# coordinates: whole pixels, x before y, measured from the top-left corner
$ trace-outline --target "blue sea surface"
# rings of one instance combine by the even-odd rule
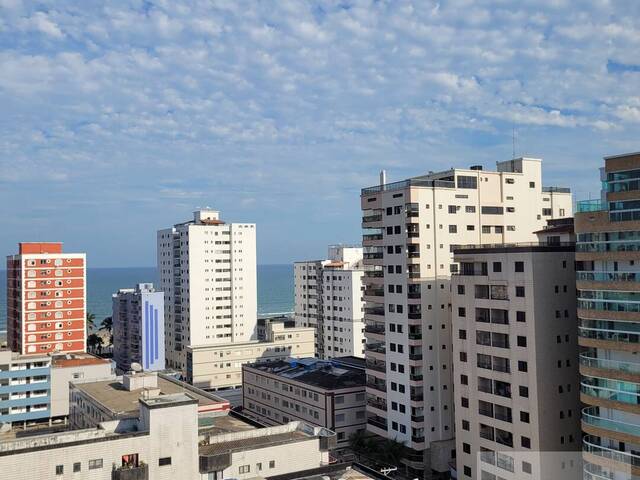
[[[158,285],[158,277],[156,267],[136,267],[132,268],[87,268],[87,303],[88,311],[95,314],[97,325],[106,317],[111,316],[111,295],[121,288],[132,288],[138,283],[151,282]],[[264,315],[293,312],[293,265],[257,265],[258,300],[258,315]],[[2,270],[0,274],[0,331],[6,330],[6,271]]]

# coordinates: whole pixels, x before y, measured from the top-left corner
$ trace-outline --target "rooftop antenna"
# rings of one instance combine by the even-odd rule
[[[515,159],[516,157],[516,132],[515,123],[513,123],[512,128],[512,159]]]

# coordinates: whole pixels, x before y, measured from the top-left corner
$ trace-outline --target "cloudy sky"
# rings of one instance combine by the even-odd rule
[[[634,0],[408,1],[197,0],[129,1],[0,0],[0,250],[12,254],[18,241],[63,240],[68,250],[87,251],[91,266],[142,266],[155,264],[155,230],[188,219],[197,205],[219,208],[226,220],[258,223],[259,263],[283,263],[324,254],[327,243],[354,242],[359,238],[359,188],[376,183],[379,169],[386,168],[391,181],[433,170],[481,163],[488,167],[512,156],[512,130],[517,129],[517,154],[544,158],[545,184],[571,186],[579,199],[598,192],[597,171],[603,155],[640,150],[640,3]]]

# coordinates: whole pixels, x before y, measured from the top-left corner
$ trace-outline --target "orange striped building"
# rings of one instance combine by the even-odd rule
[[[62,243],[19,243],[19,254],[7,256],[7,323],[8,345],[10,349],[23,355],[71,352],[84,352],[86,348],[86,255],[78,253],[63,253]]]

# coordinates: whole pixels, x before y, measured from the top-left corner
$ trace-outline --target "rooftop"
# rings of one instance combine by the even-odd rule
[[[325,361],[312,358],[304,358],[300,359],[290,359],[274,362],[249,364],[245,366],[250,368],[308,385],[329,390],[334,390],[357,387],[364,387],[366,379],[365,370],[359,366],[348,365],[349,359],[345,362],[335,361]],[[351,362],[355,362],[355,357],[351,357]]]
[[[85,393],[112,413],[122,417],[137,416],[138,412],[138,400],[146,389],[142,388],[130,391],[126,389],[122,382],[122,377],[103,381],[73,382],[75,388]],[[167,376],[158,375],[157,386],[161,395],[187,394],[198,402],[198,410],[206,410],[206,407],[220,405],[229,402],[214,395],[196,388]]]
[[[467,254],[490,253],[531,252],[558,251],[571,251],[575,250],[575,242],[524,242],[522,243],[484,244],[470,245],[452,245],[451,248],[455,255]]]
[[[102,358],[86,353],[73,353],[75,354],[57,355],[52,357],[52,364],[54,368],[66,368],[90,365],[109,364],[111,360]]]
[[[249,450],[291,442],[308,438],[303,432],[297,431],[253,437],[244,437],[226,441],[213,443],[201,446],[199,450],[200,455],[215,455],[235,451]]]

